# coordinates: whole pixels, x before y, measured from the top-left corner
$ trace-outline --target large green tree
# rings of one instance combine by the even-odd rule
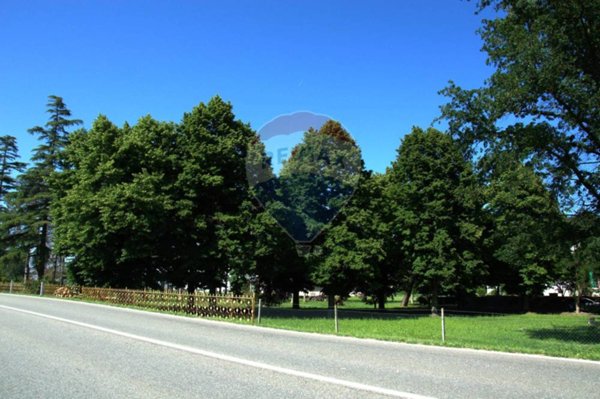
[[[557,264],[565,247],[562,237],[563,219],[556,200],[543,184],[542,180],[534,172],[531,167],[523,165],[519,162],[504,163],[505,168],[497,172],[485,189],[486,197],[485,210],[490,222],[485,244],[485,252],[490,268],[490,273],[486,281],[490,286],[502,286],[507,293],[519,294],[526,299],[541,294],[546,286],[557,279]]]
[[[564,283],[573,294],[575,298],[575,309],[578,314],[581,308],[580,303],[582,295],[589,295],[597,277],[600,273],[600,217],[596,214],[592,212],[582,210],[576,214],[569,217],[566,226],[562,239],[567,248],[562,253],[562,257],[559,263],[559,275],[562,283]]]
[[[305,236],[304,223],[301,216],[293,212],[290,205],[294,202],[282,194],[280,179],[273,172],[270,158],[266,154],[264,144],[258,140],[254,140],[249,144],[246,162],[247,178],[254,201],[254,205],[245,222],[247,237],[246,242],[251,243],[248,258],[252,259],[246,272],[254,285],[256,290],[267,303],[277,303],[292,293],[294,308],[299,308],[299,292],[312,286],[310,279],[310,263],[305,253],[296,247],[298,240],[294,238],[295,228],[300,227],[300,238]]]
[[[382,218],[382,207],[386,208],[382,194],[381,176],[374,176],[369,172],[363,172],[357,188],[349,202],[324,231],[321,241],[322,255],[318,257],[313,275],[315,283],[323,287],[325,293],[345,297],[352,291],[359,291],[371,298],[383,309],[388,296],[395,292],[397,269],[387,267],[391,264],[385,260],[385,242],[388,237],[387,225]]]
[[[315,284],[322,286],[324,291],[331,299],[335,295],[345,295],[356,286],[356,270],[366,267],[363,261],[359,266],[360,248],[356,248],[355,236],[342,221],[342,216],[338,215],[351,198],[359,182],[363,167],[360,151],[352,138],[339,122],[329,120],[318,129],[310,129],[304,133],[302,142],[293,148],[291,157],[283,166],[279,178],[275,180],[272,201],[268,201],[268,206],[273,215],[300,246],[308,244],[321,246],[322,254],[309,254],[306,260],[309,269],[314,269],[313,277]]]
[[[200,287],[208,288],[212,292],[226,283],[236,253],[241,252],[240,241],[229,239],[236,232],[228,232],[227,229],[238,229],[233,220],[249,197],[246,173],[246,154],[250,143],[257,139],[256,133],[246,124],[235,118],[231,104],[216,96],[207,103],[202,103],[184,116],[178,128],[177,147],[176,156],[181,159],[175,189],[175,217],[171,231],[176,240],[173,250],[179,256],[176,267],[170,271],[169,279],[177,284],[185,284],[190,291]]]
[[[56,205],[54,214],[58,222],[56,234],[63,253],[73,255],[71,269],[76,280],[84,283],[118,286],[157,286],[164,282],[193,291],[200,287],[215,292],[233,279],[238,290],[240,278],[251,268],[252,256],[248,242],[248,189],[245,166],[246,146],[257,137],[250,127],[235,118],[231,105],[214,96],[207,104],[202,103],[184,116],[180,124],[157,122],[148,116],[140,119],[136,125],[119,128],[104,117],[100,117],[89,132],[76,133],[68,147],[65,161],[74,167],[62,175],[66,194]]]
[[[484,20],[480,33],[484,43],[483,49],[488,55],[488,63],[496,69],[482,87],[471,91],[452,84],[442,92],[451,100],[443,109],[443,115],[449,123],[451,133],[468,149],[487,153],[509,149],[529,159],[537,170],[547,174],[546,183],[563,195],[563,205],[599,210],[600,203],[600,67],[600,0],[557,0],[481,0],[480,8],[494,7],[498,16],[490,20]]]
[[[141,118],[133,127],[126,124],[120,129],[103,116],[99,116],[88,132],[79,132],[73,135],[65,155],[65,161],[72,165],[71,169],[63,173],[60,178],[62,198],[53,204],[52,214],[56,223],[55,234],[57,250],[71,258],[70,271],[73,279],[78,283],[89,285],[107,285],[117,287],[156,287],[172,265],[171,260],[176,257],[172,250],[171,232],[174,204],[171,194],[177,177],[176,134],[175,124],[158,122],[149,116]]]
[[[275,215],[293,238],[300,243],[311,243],[319,234],[336,216],[349,200],[357,187],[363,168],[363,163],[359,148],[352,138],[339,122],[329,120],[318,129],[310,129],[304,133],[302,142],[293,149],[290,159],[283,165],[276,187],[276,200],[282,204],[282,210],[288,213]]]
[[[480,211],[482,206],[481,191],[469,164],[464,159],[458,147],[450,136],[431,128],[425,131],[415,127],[403,140],[396,160],[388,171],[389,177],[388,197],[394,213],[392,233],[402,254],[403,264],[407,269],[408,279],[425,295],[430,298],[433,306],[437,306],[439,294],[447,293],[462,295],[467,289],[476,285],[486,273],[478,252],[483,230],[480,224]]]

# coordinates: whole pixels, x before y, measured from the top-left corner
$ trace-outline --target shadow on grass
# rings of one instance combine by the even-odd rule
[[[535,329],[526,330],[527,335],[531,338],[543,340],[546,339],[551,339],[566,342],[574,342],[576,343],[593,345],[600,344],[600,328],[596,326],[591,326],[583,325],[585,326],[563,327],[559,327]]]
[[[342,319],[393,319],[416,318],[432,317],[431,309],[423,308],[395,309],[376,310],[360,309],[350,309],[338,308],[338,317]],[[287,319],[334,318],[334,311],[330,309],[303,308],[295,309],[276,307],[263,307],[261,311],[263,316],[274,318]],[[446,317],[474,318],[496,316],[505,316],[506,314],[482,312],[447,310]],[[439,309],[435,317],[440,317]]]
[[[407,313],[409,312],[387,311],[375,311],[346,309],[338,309],[338,317],[341,319],[393,319],[406,318],[431,317],[430,312],[424,311]],[[334,318],[334,311],[330,309],[288,309],[273,307],[262,307],[261,312],[262,316],[271,318],[288,319]]]

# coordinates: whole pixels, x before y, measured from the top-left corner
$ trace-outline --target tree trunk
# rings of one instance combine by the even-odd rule
[[[574,297],[575,295],[575,310],[576,314],[580,314],[581,312],[581,299],[583,290],[582,290],[580,285],[578,283],[575,288]]]
[[[415,282],[411,281],[405,292],[405,294],[402,303],[402,307],[407,307],[409,303],[412,292],[414,287],[414,283]]]
[[[195,282],[188,282],[187,286],[187,290],[188,294],[192,294],[196,291],[197,285],[197,283]]]
[[[56,283],[57,270],[58,266],[58,256],[54,256],[53,266],[54,265],[52,276],[52,283]]]
[[[329,309],[333,309],[335,306],[335,295],[331,294],[328,294],[328,307]]]
[[[530,308],[530,298],[528,294],[525,294],[523,297],[523,311],[528,312]]]
[[[26,263],[24,271],[24,283],[28,283],[26,282],[29,281],[30,275],[30,268],[29,263],[30,265],[31,255],[29,251],[28,250],[27,256]]]
[[[60,285],[64,285],[65,283],[65,257],[63,256],[61,256],[60,261]]]
[[[431,302],[431,306],[437,309],[439,308],[438,288],[438,286],[437,282],[434,282],[433,285],[432,289]]]
[[[380,310],[384,310],[385,308],[386,298],[384,294],[382,292],[381,294],[377,296],[378,305],[378,309]]]
[[[43,223],[42,228],[39,239],[38,247],[36,250],[36,260],[35,264],[38,275],[38,280],[42,281],[45,271],[46,261],[48,257],[47,239],[48,231],[48,223]]]
[[[292,309],[300,309],[299,292],[298,290],[294,290],[294,291],[292,294]]]
[[[213,283],[210,283],[209,287],[209,295],[213,296],[217,295],[217,284]]]

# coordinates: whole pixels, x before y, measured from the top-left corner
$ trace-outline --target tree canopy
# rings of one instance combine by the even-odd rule
[[[533,1],[507,0],[485,0],[480,3],[481,8],[494,7],[501,17],[484,21],[480,34],[484,42],[483,50],[488,53],[488,63],[496,69],[482,88],[464,89],[452,83],[442,91],[451,101],[443,107],[443,117],[448,120],[451,133],[468,149],[487,153],[508,148],[533,164],[537,170],[545,173],[548,186],[563,195],[563,203],[568,207],[581,207],[598,210],[600,205],[600,77],[598,65],[600,61],[600,1],[553,0]]]
[[[272,304],[291,294],[296,308],[300,291],[318,287],[332,299],[357,293],[382,309],[390,297],[404,291],[404,305],[414,296],[436,307],[446,295],[460,304],[493,288],[496,294],[518,295],[526,301],[553,285],[570,288],[578,298],[590,292],[599,270],[600,154],[600,0],[581,1],[573,0],[481,0],[480,9],[496,9],[494,19],[484,20],[479,32],[493,72],[480,88],[462,88],[452,82],[441,92],[448,97],[440,118],[448,127],[447,131],[415,127],[400,141],[396,158],[383,174],[366,170],[359,146],[340,122],[331,120],[307,130],[276,177],[264,145],[250,125],[236,118],[232,105],[217,96],[183,114],[178,122],[158,121],[148,114],[133,124],[118,126],[102,114],[88,128],[70,131],[79,125],[61,97],[49,95],[47,124],[29,129],[39,141],[29,166],[20,161],[15,137],[0,136],[0,277],[58,281],[56,268],[67,263],[70,283],[133,288],[175,288],[216,292],[253,291]]]

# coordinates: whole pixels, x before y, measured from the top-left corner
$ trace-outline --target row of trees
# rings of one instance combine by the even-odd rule
[[[383,175],[365,171],[357,145],[339,123],[330,121],[318,130],[308,130],[278,178],[270,174],[269,162],[254,130],[234,117],[232,106],[217,97],[185,114],[180,123],[160,122],[147,115],[134,125],[115,126],[105,115],[96,119],[90,129],[67,132],[82,122],[73,118],[61,97],[51,96],[48,104],[49,120],[45,126],[29,129],[41,139],[29,168],[19,162],[15,138],[7,135],[0,140],[0,271],[6,279],[27,275],[31,264],[37,277],[55,278],[66,262],[70,279],[75,283],[121,287],[161,287],[167,284],[192,290],[203,288],[214,292],[225,287],[237,292],[253,287],[271,301],[291,293],[298,305],[298,291],[319,285],[330,297],[360,290],[383,309],[388,297],[402,290],[405,302],[416,291],[436,305],[440,295],[468,296],[487,286],[502,292],[529,297],[540,294],[545,286],[561,282],[582,294],[591,285],[590,273],[598,272],[600,255],[599,188],[600,80],[588,58],[600,55],[600,18],[598,1],[562,7],[563,2],[493,1],[505,13],[501,18],[483,23],[482,34],[490,62],[498,68],[483,88],[467,91],[453,84],[443,91],[451,100],[442,110],[450,131],[415,128],[403,138],[396,159]],[[267,166],[260,184],[249,184],[248,160]],[[285,230],[300,241],[311,241],[314,250],[302,254]]]

